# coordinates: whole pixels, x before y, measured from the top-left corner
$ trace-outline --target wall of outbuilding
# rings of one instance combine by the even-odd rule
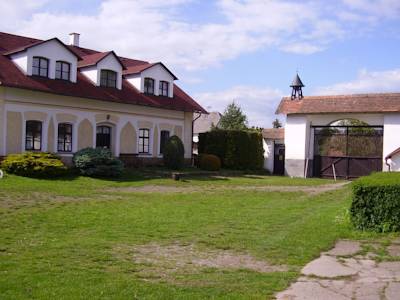
[[[314,156],[313,149],[314,134],[311,126],[323,126],[331,124],[332,122],[344,119],[356,119],[368,123],[369,125],[384,126],[383,151],[383,155],[382,168],[384,171],[388,169],[384,160],[385,156],[399,147],[400,147],[400,140],[399,136],[400,128],[400,114],[381,113],[367,114],[345,113],[347,114],[330,114],[288,115],[285,128],[285,172],[287,176],[301,177],[305,177],[305,171],[308,158],[308,170],[307,175],[311,175],[312,161]],[[392,169],[400,171],[400,162]]]

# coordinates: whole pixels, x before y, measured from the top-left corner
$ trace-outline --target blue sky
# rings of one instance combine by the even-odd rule
[[[164,61],[180,79],[177,83],[207,109],[223,111],[227,104],[233,100],[242,106],[249,118],[250,125],[269,127],[275,116],[274,111],[282,96],[290,94],[289,85],[297,69],[306,86],[304,95],[376,92],[400,92],[400,0],[315,0],[305,1],[283,0],[218,0],[214,1],[188,0],[149,0],[145,1],[127,0],[21,0],[8,3],[4,0],[0,4],[1,18],[0,31],[42,38],[58,37],[68,43],[68,32],[81,32],[81,46],[103,50],[115,50],[119,55],[152,61]]]

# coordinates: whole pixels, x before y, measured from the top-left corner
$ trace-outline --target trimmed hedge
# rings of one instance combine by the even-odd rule
[[[1,168],[5,171],[10,174],[15,174],[21,176],[39,178],[52,178],[62,176],[67,174],[67,168],[58,156],[54,154],[41,152],[27,152],[20,154],[10,154],[3,160],[1,164]]]
[[[364,230],[371,230],[381,232],[400,231],[400,173],[386,173],[375,173],[369,176],[360,178],[353,183],[353,195],[350,213],[352,222],[356,228]]]
[[[212,154],[218,156],[221,160],[222,166],[229,169],[252,170],[262,169],[264,161],[263,153],[264,153],[262,141],[262,134],[259,132],[251,131],[229,130],[222,130],[218,129],[212,131],[199,134],[199,154]]]
[[[218,156],[211,154],[204,154],[200,156],[199,161],[199,165],[201,169],[209,171],[219,171],[221,168],[221,161]]]
[[[170,137],[166,143],[164,148],[163,159],[164,165],[168,168],[174,170],[178,170],[183,168],[184,164],[184,146],[181,140],[178,136],[174,135],[175,136]]]
[[[77,168],[82,175],[94,177],[116,177],[121,175],[124,169],[123,163],[118,159],[112,156],[112,152],[108,149],[104,148],[84,148],[74,154],[73,159],[74,166]]]

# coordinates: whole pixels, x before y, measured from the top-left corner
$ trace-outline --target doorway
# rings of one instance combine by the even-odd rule
[[[285,159],[285,145],[283,144],[274,144],[274,161],[273,174],[276,175],[284,175],[285,165],[284,167]]]
[[[103,126],[97,126],[96,133],[96,147],[111,149],[111,127],[101,125]]]

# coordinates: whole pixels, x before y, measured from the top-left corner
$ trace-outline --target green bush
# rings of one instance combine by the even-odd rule
[[[184,165],[184,146],[182,142],[178,136],[174,135],[175,136],[170,137],[166,143],[164,149],[163,158],[164,164],[167,168],[171,169],[176,170],[182,169]]]
[[[395,231],[400,231],[400,173],[386,173],[375,173],[369,176],[360,178],[353,183],[353,195],[351,208],[350,210],[352,222],[356,228],[364,230],[370,230],[382,232]]]
[[[111,150],[104,148],[85,148],[75,153],[73,157],[73,161],[74,165],[79,171],[82,175],[94,177],[116,177],[121,175],[124,169],[123,163],[118,159],[112,156]]]
[[[217,171],[221,169],[221,161],[219,157],[215,155],[211,154],[202,154],[199,159],[199,165],[201,169],[209,171]]]
[[[67,168],[58,156],[50,153],[36,152],[28,152],[20,154],[10,154],[3,160],[1,164],[1,168],[8,173],[15,174],[20,176],[42,178],[51,178],[65,175],[67,172]]]
[[[253,170],[262,169],[264,161],[263,153],[264,153],[262,141],[262,137],[261,132],[241,130],[223,130],[217,129],[209,132],[199,134],[199,154],[213,154],[219,157],[223,167],[232,169]]]

